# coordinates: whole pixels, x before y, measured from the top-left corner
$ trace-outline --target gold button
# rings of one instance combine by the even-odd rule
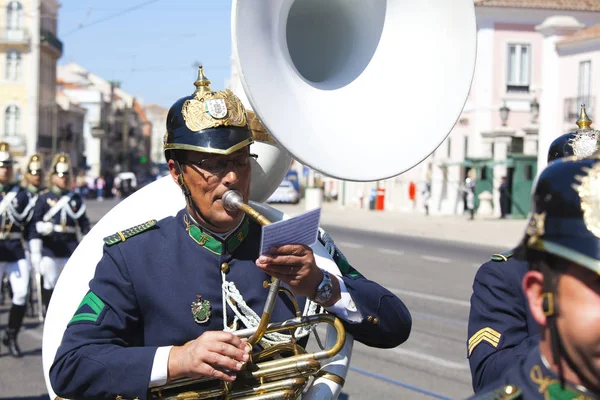
[[[371,321],[372,323],[373,317],[369,315],[367,318],[367,320],[370,324]]]
[[[229,267],[228,263],[224,262],[225,263],[222,263],[221,267],[221,271],[225,273],[227,273],[229,271]]]
[[[378,324],[379,320],[378,318],[374,318],[373,320],[373,324]]]

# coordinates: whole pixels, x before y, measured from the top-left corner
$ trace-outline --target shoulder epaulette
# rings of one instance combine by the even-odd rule
[[[507,385],[502,387],[501,387],[477,396],[473,399],[480,400],[516,400],[521,398],[522,393],[522,389],[517,386],[513,385]]]
[[[493,261],[500,262],[504,262],[506,261],[513,256],[514,252],[513,250],[510,250],[502,253],[498,253],[491,256],[491,260]]]
[[[111,246],[121,242],[125,242],[127,239],[146,231],[147,231],[153,227],[157,224],[157,220],[154,219],[124,230],[123,231],[119,231],[114,234],[108,236],[103,239],[106,246]]]

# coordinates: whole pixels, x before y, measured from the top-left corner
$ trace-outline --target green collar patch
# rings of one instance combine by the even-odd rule
[[[81,321],[96,323],[98,320],[102,312],[106,306],[104,302],[94,293],[90,291],[86,295],[78,307],[74,315],[69,324],[76,322],[83,322]]]
[[[130,228],[124,230],[108,236],[103,239],[106,246],[111,246],[121,242],[125,242],[129,238],[149,230],[157,224],[157,220],[154,219]]]
[[[232,253],[242,242],[247,237],[249,230],[249,220],[246,216],[239,227],[224,240],[218,237],[213,236],[209,232],[204,230],[196,224],[190,222],[187,213],[184,217],[184,221],[186,225],[186,229],[190,237],[201,246],[218,255],[222,255],[226,253]]]
[[[505,252],[492,255],[491,260],[497,262],[503,262],[507,261],[512,257],[514,253],[513,250],[510,250]]]
[[[31,185],[27,185],[26,189],[31,193],[33,194],[37,194],[39,191],[40,190],[36,187]]]
[[[554,378],[551,376],[544,376],[543,369],[540,365],[534,365],[530,372],[530,379],[539,386],[538,389],[539,393],[543,393],[546,394],[545,398],[549,400],[594,400],[596,397],[589,396],[567,384],[563,388],[559,380]]]

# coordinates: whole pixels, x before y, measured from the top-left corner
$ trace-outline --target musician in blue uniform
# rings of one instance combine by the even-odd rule
[[[399,298],[378,284],[356,273],[336,276],[318,268],[311,247],[290,244],[271,249],[269,254],[260,256],[261,227],[242,212],[225,210],[221,197],[227,190],[237,190],[247,200],[250,186],[251,134],[242,102],[229,90],[213,92],[200,67],[195,93],[177,101],[168,112],[164,147],[171,174],[182,190],[188,205],[175,216],[151,222],[106,238],[103,258],[98,265],[88,293],[68,325],[50,372],[52,387],[59,396],[70,398],[146,398],[148,389],[184,377],[209,377],[232,382],[248,358],[248,347],[232,332],[240,329],[256,327],[260,319],[268,290],[263,284],[275,276],[296,295],[300,312],[306,315],[316,313],[319,306],[336,315],[355,339],[369,346],[385,348],[395,347],[407,340],[411,327],[410,313]],[[279,292],[271,318],[272,323],[295,317],[295,309],[287,294]],[[291,337],[285,332],[267,335],[257,344],[261,347],[290,342]],[[298,329],[295,333],[301,344],[307,340],[308,330]]]
[[[29,265],[26,259],[23,244],[23,234],[25,226],[23,219],[25,209],[28,203],[28,198],[24,190],[14,182],[13,173],[14,160],[10,151],[9,143],[1,142],[0,147],[0,277],[5,273],[9,279],[13,294],[7,329],[2,338],[3,345],[7,347],[11,355],[15,357],[21,357],[22,353],[18,344],[17,337],[21,327],[25,313],[29,281]]]
[[[558,160],[548,166],[539,177],[533,196],[533,210],[525,235],[516,251],[517,256],[527,262],[530,266],[523,279],[523,288],[529,304],[529,311],[541,330],[539,343],[534,346],[522,358],[515,360],[499,380],[481,391],[479,398],[505,398],[489,396],[493,392],[500,393],[507,390],[520,396],[511,398],[527,400],[600,399],[600,252],[600,196],[598,189],[600,182],[600,158],[596,155],[582,159],[573,158]]]
[[[45,308],[48,306],[54,287],[65,264],[79,243],[78,228],[81,235],[88,234],[90,225],[86,212],[86,207],[81,196],[73,191],[71,185],[72,174],[69,156],[61,152],[54,157],[49,174],[48,189],[41,192],[35,206],[32,223],[35,228],[29,230],[29,242],[31,254],[31,262],[34,269],[39,270],[43,278],[42,301]]]
[[[491,260],[480,267],[474,279],[468,328],[467,354],[471,369],[473,390],[476,392],[497,378],[504,371],[527,354],[531,348],[537,345],[539,338],[539,328],[530,315],[527,300],[522,290],[522,280],[529,267],[527,262],[514,259],[512,251],[494,255]],[[553,141],[548,151],[548,163],[563,157],[572,156],[584,157],[596,152],[598,132],[590,128],[591,122],[583,106],[577,123],[579,130],[559,136]]]

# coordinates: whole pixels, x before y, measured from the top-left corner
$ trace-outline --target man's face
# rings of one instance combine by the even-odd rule
[[[58,187],[59,189],[64,190],[68,188],[69,182],[69,175],[63,174],[60,176],[57,174],[53,174],[52,177],[52,184]]]
[[[600,392],[600,275],[580,266],[571,264],[565,273],[559,277],[557,290],[558,294],[559,314],[557,318],[557,324],[565,350],[572,358],[574,363],[578,366],[583,376],[583,383],[588,389]]]
[[[26,174],[26,178],[29,184],[33,186],[38,187],[40,186],[41,179],[41,175],[38,173],[34,174],[36,175],[29,173]]]
[[[10,183],[12,179],[13,173],[13,171],[12,166],[2,166],[4,167],[0,167],[0,184],[4,184],[5,185]]]
[[[221,198],[226,191],[234,189],[239,191],[247,202],[249,195],[251,170],[249,156],[249,146],[246,147],[230,155],[219,155],[189,151],[185,151],[185,159],[180,161],[184,180],[191,193],[192,198],[198,207],[202,215],[196,215],[190,210],[195,219],[202,223],[208,223],[205,227],[216,232],[226,232],[235,228],[245,215],[240,211],[229,211],[224,208]],[[177,174],[174,161],[169,159],[169,167],[173,178],[177,181]]]

